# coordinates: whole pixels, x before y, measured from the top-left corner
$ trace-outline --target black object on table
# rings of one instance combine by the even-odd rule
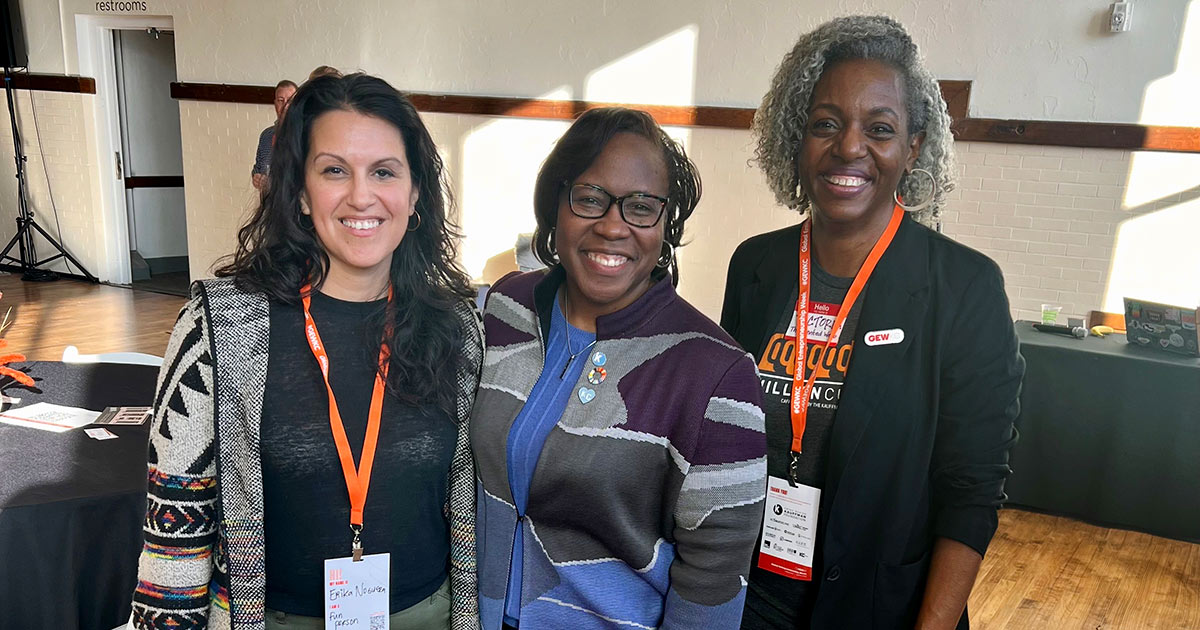
[[[1017,426],[1021,435],[1009,458],[1014,473],[1005,487],[1010,503],[1077,518],[1097,524],[1138,530],[1179,539],[1200,541],[1200,359],[1178,356],[1128,344],[1123,334],[1081,339],[1037,332],[1028,321],[1015,324],[1026,369]]]
[[[146,450],[150,422],[135,426],[105,426],[119,438],[100,441],[86,436],[82,428],[56,433],[0,423],[0,629],[78,628],[82,630],[110,630],[128,621],[142,539],[141,525],[146,509]],[[151,406],[158,368],[146,365],[33,362],[25,364],[41,393],[17,386],[5,387],[6,394],[21,398],[20,407],[42,401],[100,411],[109,406]]]

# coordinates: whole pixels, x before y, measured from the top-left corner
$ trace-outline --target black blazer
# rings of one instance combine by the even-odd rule
[[[1024,371],[999,267],[986,256],[946,238],[906,217],[868,284],[856,333],[855,348],[843,387],[829,448],[827,481],[822,493],[818,530],[825,560],[811,625],[812,629],[911,628],[920,607],[934,538],[944,537],[960,541],[983,555],[995,530],[1008,467],[1008,451],[1015,441],[1019,390]],[[720,325],[757,358],[798,286],[799,225],[752,237],[736,249],[729,270]],[[869,346],[863,341],[866,333],[899,328],[905,333],[901,344]],[[958,628],[968,627],[965,611]]]

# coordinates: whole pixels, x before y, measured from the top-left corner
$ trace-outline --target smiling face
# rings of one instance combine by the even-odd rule
[[[799,181],[813,206],[814,225],[865,227],[888,218],[894,204],[893,195],[906,169],[910,169],[918,157],[922,138],[920,134],[908,135],[904,79],[896,69],[879,60],[844,60],[826,69],[814,88],[808,122],[797,165]]]
[[[319,241],[330,260],[330,269],[321,292],[344,299],[380,297],[387,287],[392,256],[404,237],[418,198],[418,191],[412,179],[400,130],[384,120],[345,110],[334,110],[321,115],[313,123],[309,148],[305,163],[304,213],[310,215]]]
[[[622,219],[616,204],[612,204],[604,215],[595,219],[579,218],[570,209],[567,194],[568,186],[564,186],[560,195],[555,234],[555,242],[559,258],[567,273],[566,294],[573,323],[593,321],[595,317],[620,310],[640,297],[652,285],[651,276],[662,250],[665,217],[651,228],[632,227]],[[648,139],[632,133],[622,132],[613,136],[589,168],[568,184],[591,184],[617,197],[635,193],[644,193],[660,197],[668,197],[667,167],[661,148]]]

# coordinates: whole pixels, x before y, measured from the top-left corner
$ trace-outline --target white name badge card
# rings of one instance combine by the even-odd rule
[[[325,630],[353,629],[358,630],[389,630],[389,599],[390,553],[363,556],[361,561],[356,562],[350,557],[326,559],[324,564],[325,572]]]
[[[759,553],[758,568],[798,580],[811,581],[813,560],[816,538],[817,519],[821,490],[801,484],[793,486],[783,479],[770,475],[767,494]]]

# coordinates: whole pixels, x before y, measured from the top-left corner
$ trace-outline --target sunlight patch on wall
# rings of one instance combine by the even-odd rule
[[[1195,199],[1124,222],[1118,231],[1112,269],[1104,305],[1104,311],[1123,313],[1123,297],[1137,298],[1188,307],[1200,306],[1200,279],[1196,276],[1200,266],[1200,248],[1196,247],[1196,235],[1200,233],[1200,199]]]
[[[569,121],[502,118],[488,123],[469,133],[463,143],[461,156],[460,191],[461,226],[465,234],[462,250],[463,264],[472,278],[480,278],[489,260],[513,248],[518,234],[532,232],[536,225],[532,204],[534,183],[541,165],[555,143],[569,126]],[[567,100],[572,98],[571,88],[564,86],[537,97],[541,99]]]
[[[1200,306],[1200,249],[1196,245],[1196,235],[1200,233],[1200,154],[1139,152],[1132,155],[1123,207],[1131,216],[1116,229],[1114,252],[1104,302],[1104,311],[1123,312],[1122,297],[1136,297],[1188,307]],[[1195,86],[1200,80],[1200,3],[1193,1],[1189,5],[1184,21],[1175,72],[1147,85],[1140,122],[1145,124],[1200,126],[1200,111],[1195,102]]]
[[[590,72],[585,80],[584,99],[591,101],[623,103],[673,105],[693,105],[698,26],[689,25]]]

